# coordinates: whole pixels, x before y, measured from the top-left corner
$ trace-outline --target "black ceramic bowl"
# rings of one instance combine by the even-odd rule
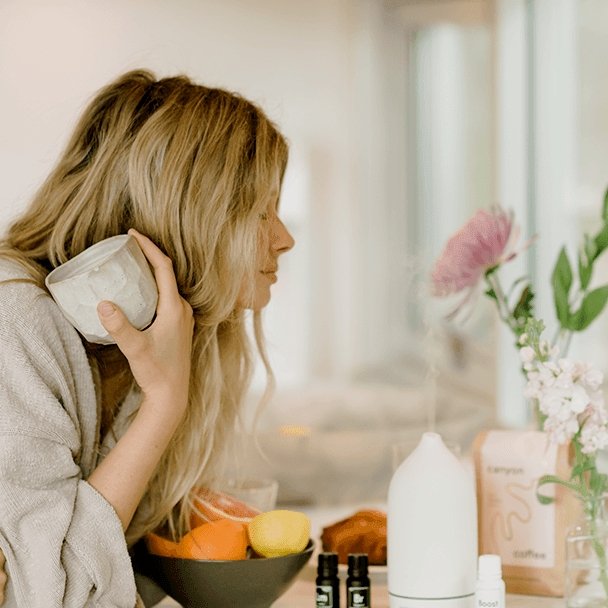
[[[152,579],[170,596],[186,608],[269,608],[295,581],[296,577],[309,560],[314,550],[314,542],[310,539],[306,549],[300,553],[274,558],[258,558],[242,560],[199,560],[163,557],[150,554],[142,547],[138,554],[140,572]]]

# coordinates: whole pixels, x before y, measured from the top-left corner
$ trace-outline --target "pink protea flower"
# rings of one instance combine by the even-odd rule
[[[480,210],[453,236],[449,239],[432,272],[433,293],[437,296],[446,296],[466,289],[473,290],[488,270],[514,258],[517,253],[512,248],[519,235],[519,227],[513,223],[513,215],[499,208],[488,211]]]

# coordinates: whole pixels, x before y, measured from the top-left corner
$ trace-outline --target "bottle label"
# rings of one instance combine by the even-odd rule
[[[334,608],[333,588],[330,586],[316,586],[316,608]]]
[[[369,587],[348,587],[347,592],[347,608],[369,608],[370,604],[369,597]]]
[[[475,597],[475,608],[505,608],[503,600],[502,592],[500,590],[493,589],[489,590],[477,590]]]

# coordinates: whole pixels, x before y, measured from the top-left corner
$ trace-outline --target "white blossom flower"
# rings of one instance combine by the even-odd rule
[[[527,384],[524,389],[524,396],[528,399],[539,399],[541,395],[542,387],[541,383],[534,380],[530,380]]]
[[[539,349],[541,353],[544,357],[549,357],[553,359],[557,358],[559,354],[559,347],[555,346],[551,347],[550,343],[546,341],[541,341],[539,344]]]
[[[582,447],[582,451],[587,454],[596,452],[599,449],[605,449],[608,445],[608,430],[605,423],[602,424],[593,419],[588,419],[584,425],[580,435],[580,440]]]
[[[583,452],[589,454],[608,447],[608,415],[601,386],[603,381],[603,374],[586,363],[565,358],[557,360],[537,361],[534,350],[528,346],[519,350],[527,375],[528,381],[523,394],[528,398],[537,400],[539,409],[546,417],[544,428],[554,443],[565,443],[573,438],[580,431],[579,438]],[[540,352],[547,351],[548,347],[544,347]]]
[[[520,349],[520,357],[523,363],[529,364],[536,358],[536,354],[533,348],[529,346],[525,346]]]
[[[577,384],[572,386],[571,395],[567,398],[569,402],[571,411],[576,414],[582,413],[590,402],[590,398],[585,388]]]
[[[562,389],[566,391],[570,391],[574,386],[574,380],[572,376],[569,372],[565,371],[555,377],[553,384],[556,387]]]
[[[566,358],[560,358],[557,362],[559,368],[562,372],[573,373],[577,366],[577,362],[571,360]]]
[[[580,427],[576,417],[569,418],[565,421],[559,421],[555,418],[549,416],[544,423],[544,429],[549,435],[552,442],[560,444],[563,444],[569,441],[578,431]]]
[[[538,379],[542,384],[546,387],[552,386],[555,382],[556,374],[551,363],[550,362],[546,363],[539,363],[537,367]]]
[[[584,383],[590,388],[595,391],[600,387],[603,382],[604,377],[602,372],[596,369],[590,367],[585,370],[583,378]]]
[[[596,390],[594,391],[588,391],[590,399],[590,405],[592,405],[597,412],[602,412],[604,416],[608,419],[608,414],[606,414],[604,396],[602,390]]]

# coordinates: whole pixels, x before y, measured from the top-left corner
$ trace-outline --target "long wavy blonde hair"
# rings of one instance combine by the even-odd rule
[[[101,239],[124,233],[132,226],[149,237],[172,259],[179,291],[194,309],[195,323],[188,409],[150,482],[126,534],[128,546],[148,532],[162,527],[175,540],[188,531],[193,506],[193,488],[213,482],[224,447],[242,421],[239,412],[251,377],[253,353],[246,330],[244,313],[236,304],[244,280],[253,286],[256,269],[260,217],[268,210],[270,192],[280,188],[288,158],[287,142],[259,107],[239,95],[224,90],[197,85],[184,76],[158,79],[148,70],[129,71],[100,91],[86,108],[62,156],[25,211],[10,227],[0,246],[0,255],[22,262],[42,290],[47,273]],[[97,347],[82,340],[88,353],[98,361],[101,372],[117,363],[121,375],[133,383],[128,364],[115,346]],[[267,398],[274,381],[265,351],[259,311],[253,311],[253,326],[256,346],[267,372]]]

